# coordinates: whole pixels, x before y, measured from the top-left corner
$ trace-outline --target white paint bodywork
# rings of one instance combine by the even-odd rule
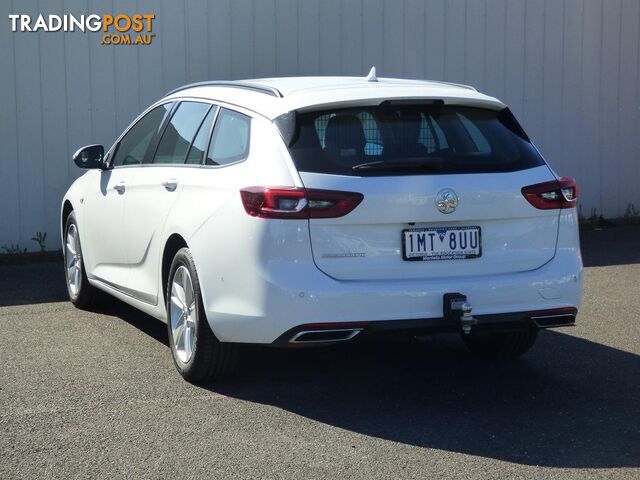
[[[495,174],[382,177],[367,178],[298,173],[273,121],[283,113],[326,105],[376,104],[387,98],[441,98],[447,103],[502,109],[504,104],[467,87],[427,82],[384,80],[374,85],[359,78],[302,78],[256,80],[281,90],[283,98],[229,87],[197,87],[181,91],[162,99],[205,101],[234,109],[252,117],[250,150],[246,161],[224,167],[184,165],[140,165],[88,171],[72,185],[62,202],[70,202],[76,214],[89,282],[162,321],[166,321],[161,270],[162,254],[170,236],[179,235],[191,249],[198,273],[207,317],[214,333],[221,341],[271,343],[290,328],[306,323],[441,318],[443,293],[463,292],[472,304],[474,314],[506,313],[580,306],[582,273],[576,210],[536,210],[520,194],[521,187],[556,178],[547,165],[517,172]],[[365,201],[346,217],[323,220],[267,220],[246,215],[238,190],[253,185],[292,186],[363,192]],[[483,231],[483,256],[478,259],[426,262],[406,262],[401,259],[400,231],[413,221],[417,226],[480,225]],[[460,197],[460,209],[445,217],[433,207],[435,194],[443,187],[454,188]],[[363,257],[323,258],[322,254],[365,253]],[[161,185],[166,179],[176,179],[178,188],[170,192]],[[127,184],[123,194],[113,190],[119,181]]]

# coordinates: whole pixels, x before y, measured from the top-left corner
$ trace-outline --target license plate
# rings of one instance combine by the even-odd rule
[[[432,260],[457,260],[481,257],[481,229],[477,226],[466,226],[464,227],[439,227],[406,229],[402,231],[403,249],[403,259],[409,261]]]

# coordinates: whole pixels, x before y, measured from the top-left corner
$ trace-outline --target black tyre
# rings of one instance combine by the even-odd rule
[[[169,341],[174,362],[181,375],[189,382],[196,383],[219,379],[231,375],[235,368],[237,361],[238,345],[220,342],[211,330],[205,314],[198,277],[193,259],[188,248],[183,248],[175,254],[168,277],[166,306]]]
[[[79,231],[74,212],[71,212],[67,218],[65,226],[64,244],[63,249],[64,254],[65,274],[67,288],[70,300],[77,308],[86,309],[94,307],[101,296],[100,292],[88,282],[82,254]]]
[[[538,333],[538,329],[528,329],[526,330],[500,332],[472,332],[467,335],[462,335],[463,340],[468,349],[474,354],[485,357],[500,358],[513,358],[521,355],[528,351],[535,343]]]

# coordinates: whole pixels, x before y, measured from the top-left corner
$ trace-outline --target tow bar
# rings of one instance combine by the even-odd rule
[[[444,295],[443,307],[444,319],[461,323],[462,333],[467,334],[471,333],[472,326],[476,324],[477,320],[471,315],[472,307],[465,295],[458,293],[448,293]]]

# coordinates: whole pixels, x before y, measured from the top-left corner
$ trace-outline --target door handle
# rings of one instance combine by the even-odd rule
[[[178,183],[178,180],[174,178],[170,178],[163,181],[162,180],[162,184],[166,190],[170,191],[174,191],[177,187]]]
[[[122,181],[113,186],[114,190],[116,190],[119,194],[123,194],[125,191],[126,186],[124,181]]]

